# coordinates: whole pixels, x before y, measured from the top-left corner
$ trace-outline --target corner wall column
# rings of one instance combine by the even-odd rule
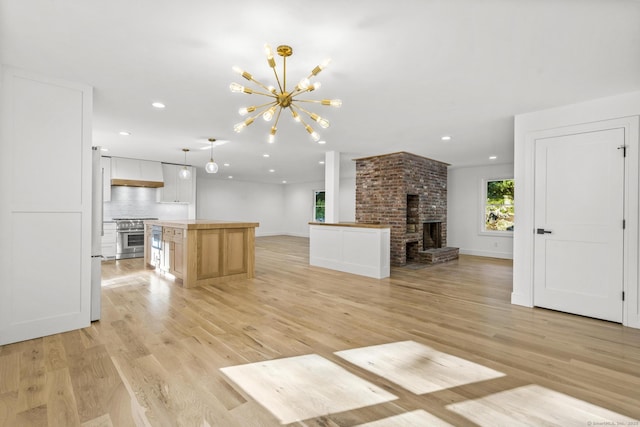
[[[339,193],[340,171],[340,152],[333,151],[325,152],[325,223],[335,223],[339,222]]]

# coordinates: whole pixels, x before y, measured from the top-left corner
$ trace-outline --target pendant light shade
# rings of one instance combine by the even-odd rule
[[[186,156],[187,158],[187,152],[191,151],[187,148],[181,149],[184,153],[184,164],[182,168],[179,172],[179,177],[182,179],[186,180],[191,178],[191,172],[188,166],[186,165],[187,161]]]
[[[217,173],[218,171],[218,165],[214,162],[213,157],[213,143],[216,141],[215,138],[210,138],[208,139],[211,145],[210,160],[210,161],[206,163],[205,168],[206,172],[209,173]]]

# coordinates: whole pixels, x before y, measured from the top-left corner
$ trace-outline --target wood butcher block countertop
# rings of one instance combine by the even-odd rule
[[[349,222],[333,223],[313,222],[309,222],[309,225],[331,226],[344,227],[370,228],[379,228],[377,229],[386,228],[390,228],[390,226],[384,224],[362,223]]]
[[[240,222],[217,220],[209,220],[201,219],[199,220],[149,220],[145,221],[145,224],[158,225],[165,227],[170,227],[186,229],[188,230],[197,229],[203,230],[208,229],[219,229],[242,228],[252,228],[259,227],[259,223],[255,222]]]

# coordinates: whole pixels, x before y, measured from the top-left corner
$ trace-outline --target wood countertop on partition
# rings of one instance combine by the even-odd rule
[[[384,228],[390,228],[390,225],[383,224],[363,223],[347,222],[335,223],[313,222],[309,222],[308,225],[330,226],[345,227],[368,228],[375,228],[379,229]]]

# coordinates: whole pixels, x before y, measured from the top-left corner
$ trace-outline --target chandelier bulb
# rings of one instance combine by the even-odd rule
[[[275,141],[275,135],[271,134],[268,137],[268,142],[269,144],[273,144]]]
[[[268,86],[268,89],[271,93],[276,94],[276,88],[273,86]]]
[[[342,101],[339,99],[327,100],[329,99],[324,99],[320,101],[321,104],[326,106],[330,106],[338,108],[342,106]]]
[[[233,66],[232,69],[233,71],[237,73],[243,77],[248,80],[252,80],[253,76],[249,73],[237,66]]]
[[[321,127],[326,129],[327,128],[330,126],[330,122],[326,119],[321,117],[319,117],[317,121],[316,119],[317,122]]]
[[[265,44],[265,51],[267,58],[268,63],[270,67],[271,68],[275,68],[275,60],[273,55],[273,51],[270,45],[269,44]]]
[[[237,83],[231,83],[229,87],[232,93],[240,93],[244,92],[245,87]]]
[[[262,116],[265,121],[271,121],[275,112],[276,107],[274,106],[265,111]]]
[[[321,83],[319,82],[315,82],[306,90],[311,91],[316,90],[320,88],[321,87]]]
[[[299,91],[300,90],[306,90],[309,88],[310,84],[310,82],[308,78],[304,78],[299,82],[297,87]]]
[[[310,135],[312,140],[315,142],[319,141],[320,140],[320,136],[317,132],[313,131]]]
[[[292,114],[294,121],[299,122],[301,121],[301,119],[297,113],[296,111],[292,110],[291,109],[292,113]]]

